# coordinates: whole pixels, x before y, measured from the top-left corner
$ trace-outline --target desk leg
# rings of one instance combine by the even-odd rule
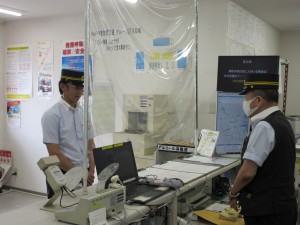
[[[175,195],[172,200],[171,205],[171,207],[169,208],[171,208],[170,212],[168,216],[168,225],[178,224],[177,223],[177,196]]]

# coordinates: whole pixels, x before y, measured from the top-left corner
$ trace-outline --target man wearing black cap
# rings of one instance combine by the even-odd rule
[[[45,112],[42,117],[43,141],[47,148],[49,155],[57,155],[60,161],[59,167],[64,173],[76,166],[82,166],[83,162],[83,143],[84,139],[83,122],[83,110],[78,103],[79,100],[83,93],[84,87],[84,73],[77,71],[65,69],[62,69],[61,76],[59,83],[59,89],[61,96],[61,100]],[[88,161],[87,163],[89,168],[87,184],[90,185],[94,183],[94,178],[95,164],[92,151],[95,147],[93,139],[94,135],[90,120],[89,118],[88,141]],[[54,193],[50,186],[47,183],[48,198],[51,198]]]
[[[238,203],[241,207],[241,212],[244,216],[246,225],[295,225],[297,218],[297,205],[295,196],[294,175],[296,151],[294,133],[288,121],[278,107],[278,84],[279,78],[278,74],[251,74],[246,76],[243,92],[239,93],[245,95],[245,99],[243,103],[243,109],[245,113],[250,119],[250,131],[244,142],[242,150],[242,163],[229,195],[230,207],[237,208]]]

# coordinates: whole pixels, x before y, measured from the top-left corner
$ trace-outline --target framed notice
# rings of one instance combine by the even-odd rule
[[[246,74],[253,74],[264,73],[277,74],[279,73],[280,57],[278,56],[219,56],[218,63],[218,74],[217,87],[217,91],[230,92],[238,92],[242,91]]]

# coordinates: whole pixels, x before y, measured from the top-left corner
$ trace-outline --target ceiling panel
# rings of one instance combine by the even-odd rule
[[[234,0],[232,1],[241,6],[248,11],[269,24],[280,31],[300,31],[300,0]],[[4,16],[4,14],[0,14],[0,20],[19,20],[36,18],[78,13],[84,13],[85,9],[85,0],[1,0],[0,6],[2,5],[24,11],[24,15],[22,17]],[[201,0],[198,0],[200,4],[201,8]]]

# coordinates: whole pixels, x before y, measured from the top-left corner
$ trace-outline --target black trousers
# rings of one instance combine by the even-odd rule
[[[294,209],[280,213],[273,214],[269,215],[259,216],[244,216],[245,224],[246,225],[296,225],[297,217],[298,217],[297,213],[297,208]]]

